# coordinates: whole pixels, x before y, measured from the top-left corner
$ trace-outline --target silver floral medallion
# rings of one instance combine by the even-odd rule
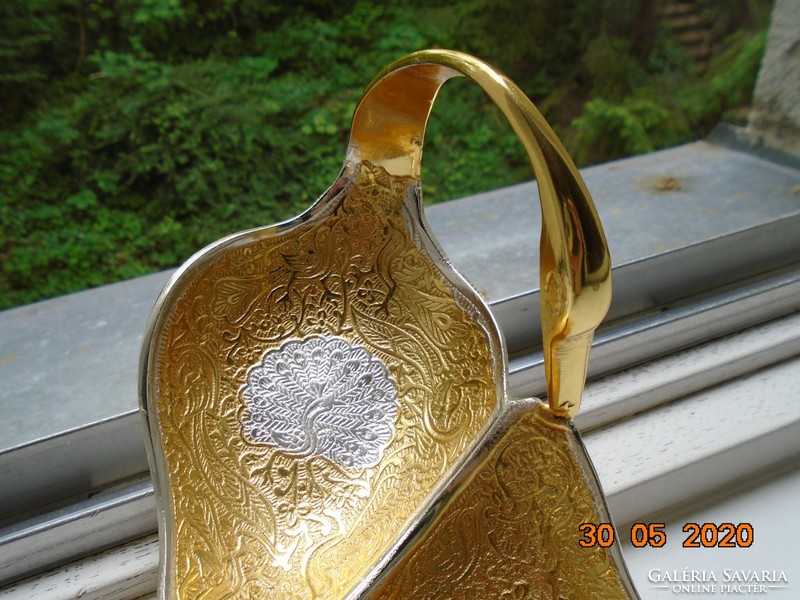
[[[388,370],[383,362],[363,348],[344,339],[332,336],[314,336],[299,340],[291,340],[266,354],[261,362],[250,370],[243,393],[247,409],[242,418],[242,434],[252,443],[271,445],[285,452],[305,456],[318,454],[344,467],[363,468],[378,464],[391,437],[397,410],[397,393]]]

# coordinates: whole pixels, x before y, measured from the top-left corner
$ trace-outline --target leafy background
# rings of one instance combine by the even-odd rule
[[[208,242],[232,232],[285,219],[306,207],[331,184],[341,165],[353,109],[365,84],[385,65],[408,52],[427,47],[449,47],[473,53],[505,71],[536,101],[581,166],[698,139],[722,118],[740,121],[748,104],[763,49],[771,4],[764,0],[696,0],[715,30],[716,50],[707,70],[698,69],[674,40],[655,3],[644,0],[467,0],[456,5],[439,1],[391,0],[380,5],[360,0],[294,0],[2,0],[0,18],[0,309],[175,266]],[[498,111],[489,105],[478,88],[456,81],[445,86],[426,137],[425,201],[432,202],[507,185],[531,177],[524,153]]]

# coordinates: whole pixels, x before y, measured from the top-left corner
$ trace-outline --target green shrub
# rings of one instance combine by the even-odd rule
[[[425,47],[454,47],[480,56],[502,68],[541,105],[580,163],[596,162],[647,151],[703,135],[728,108],[747,101],[763,47],[764,34],[743,31],[733,35],[705,78],[685,68],[688,60],[660,29],[649,52],[635,37],[646,5],[630,0],[542,0],[534,5],[506,0],[470,0],[456,5],[437,1],[375,4],[364,0],[295,3],[242,0],[4,0],[0,10],[0,198],[0,309],[176,265],[202,246],[233,231],[282,220],[304,209],[330,185],[341,167],[352,112],[364,86],[380,68],[404,54]],[[435,201],[491,189],[531,177],[527,159],[501,115],[474,86],[456,82],[446,85],[427,132],[424,171],[426,201]],[[725,10],[723,0],[706,0],[711,10]],[[763,7],[763,0],[749,0],[748,5]]]
[[[580,162],[591,162],[601,158],[614,158],[653,151],[657,147],[654,138],[659,127],[668,116],[668,111],[651,100],[635,99],[618,104],[609,102],[599,97],[588,102],[584,108],[584,113],[573,122],[579,131],[575,143],[581,151],[574,157]]]

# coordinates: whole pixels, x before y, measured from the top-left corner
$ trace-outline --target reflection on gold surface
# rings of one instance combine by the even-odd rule
[[[410,517],[481,433],[497,404],[497,380],[485,323],[458,303],[448,282],[413,242],[403,216],[404,200],[413,197],[413,179],[390,177],[384,170],[366,164],[332,211],[282,233],[256,235],[199,265],[170,305],[155,336],[157,373],[157,419],[165,461],[168,503],[175,517],[168,550],[169,598],[340,598],[382,557]],[[316,336],[335,336],[363,348],[386,365],[397,391],[398,401],[392,436],[376,467],[349,468],[315,453],[288,453],[269,445],[251,443],[242,433],[247,375],[265,354],[291,339],[307,339]]]
[[[425,126],[436,95],[442,84],[453,77],[468,76],[485,91],[503,113],[528,154],[537,182],[542,218],[540,257],[541,316],[548,401],[553,414],[573,418],[579,409],[585,379],[589,351],[594,331],[606,314],[611,300],[611,262],[602,226],[590,195],[578,171],[563,145],[540,113],[520,88],[496,69],[469,55],[447,50],[426,50],[411,54],[389,66],[369,86],[355,112],[348,155],[349,159],[368,160],[395,175],[419,177],[422,157]]]
[[[592,490],[581,462],[575,436],[565,420],[553,417],[543,404],[538,403],[534,408],[515,420],[467,480],[461,484],[419,541],[369,596],[369,600],[408,599],[541,599],[578,598],[598,600],[628,598],[617,568],[606,548],[582,548],[577,542],[584,536],[578,529],[582,523],[599,523],[608,521],[600,499]]]

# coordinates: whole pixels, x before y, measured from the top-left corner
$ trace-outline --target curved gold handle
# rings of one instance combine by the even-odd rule
[[[443,83],[452,77],[467,76],[481,86],[503,112],[528,153],[538,183],[543,223],[540,244],[541,314],[548,399],[552,413],[571,418],[578,410],[585,380],[588,355],[594,331],[607,312],[611,296],[611,261],[602,227],[587,188],[566,150],[544,118],[521,90],[504,75],[485,63],[466,54],[447,50],[426,50],[409,55],[389,66],[368,86],[354,116],[345,169],[365,160],[382,167],[392,174],[419,178],[425,127],[437,93]]]

